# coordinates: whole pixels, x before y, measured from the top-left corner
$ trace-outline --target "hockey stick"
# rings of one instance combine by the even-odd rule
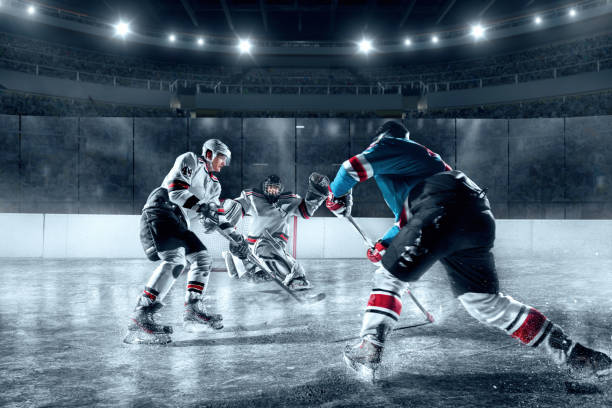
[[[424,326],[433,323],[430,321],[424,321],[426,322],[422,322],[403,326],[398,327],[393,330],[393,332],[398,331]],[[351,336],[353,337],[348,337],[332,341],[335,343],[343,342],[360,339],[362,338],[359,336]]]
[[[365,245],[369,248],[373,248],[375,246],[371,240],[365,233],[351,215],[344,216],[349,222],[358,232],[361,236]],[[425,316],[428,321],[432,323],[434,322],[434,318],[422,305],[416,298],[408,288],[406,292],[410,297],[411,299],[419,309]]]
[[[284,285],[280,279],[269,269],[266,264],[248,249],[247,258],[258,267],[263,270],[266,274],[270,276],[275,283],[276,283],[284,290],[294,299],[300,303],[314,303],[323,300],[326,296],[323,292],[312,296],[307,296],[301,297],[295,294],[293,290]],[[221,229],[217,226],[217,232],[225,238],[231,243],[236,244],[236,243],[230,235]]]

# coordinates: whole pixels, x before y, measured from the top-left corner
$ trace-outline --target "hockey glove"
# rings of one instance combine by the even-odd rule
[[[219,207],[214,203],[203,203],[196,206],[194,210],[198,213],[200,221],[205,231],[205,233],[209,234],[215,231],[215,230],[219,224]]]
[[[335,197],[329,188],[328,194],[326,201],[326,207],[335,215],[339,217],[346,216],[350,215],[351,213],[353,203],[352,196],[352,190],[343,196],[339,197]]]
[[[249,249],[248,244],[244,237],[239,234],[232,234],[232,237],[235,242],[231,242],[229,246],[230,252],[235,256],[243,260],[247,258]]]
[[[377,263],[381,261],[386,251],[387,247],[379,240],[380,241],[377,241],[374,247],[370,248],[368,248],[367,252],[367,256],[370,261],[374,263]]]

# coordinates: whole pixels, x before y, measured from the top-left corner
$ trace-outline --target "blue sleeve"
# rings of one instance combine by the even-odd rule
[[[433,168],[435,172],[444,170],[443,163],[439,158],[428,157],[428,153],[424,147],[409,141],[398,141],[383,139],[378,142],[374,143],[361,153],[345,161],[330,186],[332,193],[336,196],[341,196],[347,193],[354,185],[377,175],[395,175],[400,174],[406,176],[416,175]]]
[[[398,225],[394,224],[383,236],[380,240],[385,247],[388,247],[395,236],[399,233],[400,229]]]

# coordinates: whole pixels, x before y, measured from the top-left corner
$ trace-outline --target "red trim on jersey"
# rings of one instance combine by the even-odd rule
[[[200,291],[203,291],[204,287],[205,286],[193,284],[188,284],[187,287],[187,289],[196,289]]]
[[[247,237],[247,241],[253,243],[257,242],[257,239],[253,238]]]
[[[402,305],[401,300],[392,295],[376,293],[375,294],[371,294],[368,302],[367,307],[371,306],[378,307],[390,310],[394,312],[399,315],[401,314]]]
[[[279,237],[285,241],[288,242],[288,236],[287,238],[284,234],[280,233],[282,234],[279,234]]]
[[[349,159],[349,162],[353,168],[357,173],[360,182],[366,180],[367,180],[367,173],[365,169],[357,157],[358,156],[354,156]]]
[[[529,312],[527,317],[523,323],[512,335],[512,337],[516,338],[525,344],[530,343],[540,332],[544,326],[547,320],[545,316],[535,308],[531,308]]]
[[[311,217],[308,214],[304,201],[302,201],[299,205],[298,207],[303,218],[308,219]]]
[[[182,189],[187,189],[191,186],[189,184],[183,181],[179,180],[173,180],[169,183],[168,187],[169,191],[172,191]]]
[[[145,290],[144,289],[144,294],[152,300],[154,301],[156,300],[156,296],[149,292]]]
[[[402,207],[400,215],[399,223],[399,227],[400,229],[407,224],[408,219],[407,216],[407,211],[405,207]]]
[[[446,162],[442,162],[444,163],[445,171],[452,171],[452,167],[450,167]]]
[[[221,213],[225,213],[225,209],[223,208],[219,208],[218,207],[217,212]]]
[[[260,197],[264,197],[264,195],[262,194],[251,191],[250,192],[246,192],[245,195],[249,196],[250,195],[254,195]]]

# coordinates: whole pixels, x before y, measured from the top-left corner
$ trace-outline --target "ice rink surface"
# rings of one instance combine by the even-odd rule
[[[436,324],[396,332],[389,340],[379,381],[373,385],[358,380],[343,364],[341,355],[345,342],[338,340],[358,334],[362,314],[370,291],[373,266],[366,260],[302,260],[314,285],[328,297],[317,305],[301,306],[290,299],[271,283],[253,284],[231,280],[224,272],[211,274],[208,305],[224,315],[225,328],[221,332],[193,334],[183,331],[181,319],[185,277],[181,276],[165,301],[161,321],[175,325],[174,342],[166,346],[123,345],[128,316],[155,265],[145,260],[72,260],[4,259],[0,261],[1,290],[0,309],[0,406],[15,407],[52,406],[243,407],[275,406],[376,407],[612,407],[611,382],[568,393],[565,385],[566,375],[537,350],[528,349],[501,332],[480,325],[465,312],[451,294],[445,274],[438,264],[414,286],[414,293],[436,318]],[[612,260],[588,259],[497,259],[503,292],[537,308],[568,331],[573,337],[608,353],[612,350],[612,283],[610,279]],[[399,326],[422,322],[424,317],[406,296]]]

